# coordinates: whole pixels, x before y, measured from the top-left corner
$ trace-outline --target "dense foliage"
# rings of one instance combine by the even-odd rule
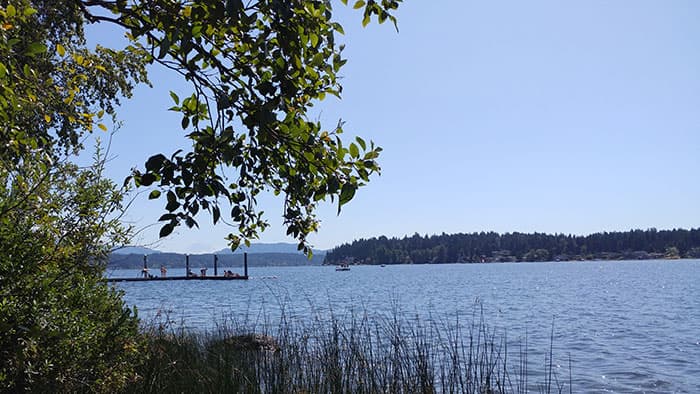
[[[308,119],[307,111],[327,95],[341,95],[338,73],[345,61],[335,38],[343,28],[332,20],[331,1],[293,0],[185,0],[112,1],[90,0],[1,0],[0,5],[0,251],[0,392],[115,392],[137,377],[134,367],[139,362],[139,336],[135,314],[125,308],[119,294],[107,286],[102,276],[109,249],[127,241],[128,232],[118,223],[123,193],[101,176],[105,158],[99,155],[94,166],[81,169],[72,163],[92,131],[107,131],[105,116],[114,122],[120,98],[129,98],[134,85],[147,82],[146,65],[157,63],[182,75],[192,85],[192,94],[181,99],[172,92],[173,110],[182,114],[182,135],[192,143],[191,151],[154,155],[130,179],[138,187],[154,187],[149,197],[166,199],[161,236],[166,236],[180,223],[195,227],[195,215],[208,210],[216,224],[227,209],[236,231],[229,236],[231,248],[254,237],[268,225],[256,207],[256,196],[266,191],[284,195],[284,221],[290,234],[299,239],[299,248],[307,250],[306,236],[319,227],[313,211],[320,200],[338,198],[339,210],[379,167],[376,160],[381,149],[359,138],[345,146],[340,138],[342,123],[329,130]],[[108,23],[122,28],[130,43],[124,48],[87,47],[83,28],[89,23]],[[402,0],[356,1],[353,7],[364,9],[363,25],[372,19],[396,21],[390,13]]]
[[[185,98],[170,92],[174,104],[171,110],[182,114],[181,130],[172,130],[191,141],[191,150],[154,155],[145,162],[145,169],[136,170],[131,178],[136,186],[153,187],[149,198],[163,200],[165,208],[161,237],[170,234],[178,225],[197,226],[196,216],[203,211],[209,211],[215,225],[227,214],[235,230],[227,237],[232,249],[257,237],[268,225],[257,205],[259,194],[268,192],[284,197],[283,220],[289,234],[299,240],[299,248],[311,253],[305,240],[308,234],[317,230],[319,223],[314,214],[319,201],[338,198],[338,211],[379,168],[377,161],[381,148],[358,137],[346,145],[340,137],[344,123],[328,128],[309,118],[309,110],[327,96],[341,96],[339,73],[346,61],[342,56],[343,45],[337,44],[337,34],[343,34],[343,27],[333,20],[332,1],[262,0],[244,2],[240,0],[198,0],[103,1],[78,1],[87,20],[111,23],[124,29],[135,47],[147,54],[146,61],[157,63],[182,75],[192,85],[192,93]],[[363,25],[369,23],[374,15],[381,22],[395,20],[391,12],[397,8],[401,0],[355,1],[354,8],[364,9]]]
[[[116,220],[108,218],[120,204],[121,196],[110,181],[105,180],[95,168],[81,169],[69,164],[54,165],[49,170],[39,169],[32,163],[8,171],[0,170],[1,183],[8,186],[0,191],[0,275],[0,391],[17,392],[29,391],[38,392],[113,391],[137,377],[132,365],[139,360],[138,322],[131,310],[125,308],[119,294],[107,286],[102,276],[106,257],[112,244],[123,242],[124,231]]]
[[[80,151],[86,133],[107,127],[100,120],[106,115],[112,114],[120,96],[128,96],[134,83],[143,81],[143,64],[130,61],[128,53],[99,48],[92,51],[85,49],[80,14],[77,7],[52,1],[13,0],[1,2],[0,10],[0,251],[0,392],[112,392],[136,377],[133,367],[139,356],[138,323],[132,311],[125,308],[119,294],[107,286],[102,277],[105,260],[110,248],[125,241],[126,230],[117,222],[122,196],[113,183],[102,178],[103,158],[98,152],[94,167],[82,168],[70,163],[73,155]]]
[[[326,254],[325,264],[335,264],[352,260],[359,263],[373,264],[478,262],[495,261],[537,261],[593,259],[635,259],[688,257],[700,259],[700,229],[686,230],[682,229],[664,230],[649,229],[623,232],[604,232],[584,236],[557,234],[553,235],[541,233],[526,234],[517,232],[502,234],[487,232],[464,234],[421,236],[417,234],[399,239],[383,237],[358,240],[335,248]]]

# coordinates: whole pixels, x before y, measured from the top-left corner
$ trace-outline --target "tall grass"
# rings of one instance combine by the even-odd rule
[[[553,371],[551,348],[544,362],[544,376],[529,376],[526,344],[520,346],[514,361],[510,359],[505,335],[499,335],[483,321],[483,313],[475,313],[473,322],[465,327],[458,321],[408,319],[396,310],[387,317],[371,317],[365,312],[342,318],[317,316],[310,320],[291,320],[283,315],[278,324],[250,325],[235,319],[227,319],[210,332],[200,333],[153,324],[146,332],[149,344],[147,361],[139,368],[141,377],[128,388],[128,392],[147,393],[203,392],[210,393],[487,393],[564,392],[564,386]]]

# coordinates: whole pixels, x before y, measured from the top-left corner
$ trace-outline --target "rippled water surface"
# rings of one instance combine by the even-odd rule
[[[245,316],[252,322],[266,317],[273,320],[281,314],[298,318],[318,314],[348,315],[351,309],[367,311],[371,314],[389,314],[398,307],[402,313],[424,320],[468,321],[483,307],[485,323],[506,334],[510,343],[528,343],[528,362],[543,366],[545,354],[549,351],[551,330],[554,326],[553,347],[555,366],[561,379],[569,380],[569,357],[574,392],[664,393],[675,392],[700,393],[700,260],[663,261],[589,262],[370,266],[353,266],[349,272],[336,272],[333,267],[256,267],[251,257],[250,281],[174,281],[118,284],[124,290],[126,303],[138,306],[140,316],[147,321],[165,312],[172,318],[194,329],[210,329],[225,315]],[[136,276],[138,271],[113,271],[110,276]],[[184,274],[170,269],[170,275]]]

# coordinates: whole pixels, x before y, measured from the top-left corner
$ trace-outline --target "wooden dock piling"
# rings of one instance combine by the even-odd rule
[[[148,273],[147,260],[147,256],[148,255],[144,254],[143,259],[143,267],[142,274],[144,278],[148,278]]]

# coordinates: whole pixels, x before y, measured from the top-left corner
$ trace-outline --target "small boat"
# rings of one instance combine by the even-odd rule
[[[385,264],[381,264],[380,267],[382,267],[382,268],[387,266]]]
[[[350,269],[349,265],[347,264],[342,264],[338,266],[336,266],[335,270],[338,271],[349,271]]]

